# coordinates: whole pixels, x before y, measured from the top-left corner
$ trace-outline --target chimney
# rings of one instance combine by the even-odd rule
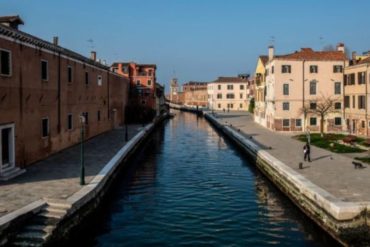
[[[337,51],[341,51],[341,52],[345,53],[345,47],[343,43],[338,43],[337,47]]]
[[[18,26],[20,25],[24,25],[24,23],[22,19],[17,15],[18,16],[0,16],[0,24],[17,30],[19,29]]]
[[[96,51],[91,51],[91,54],[90,59],[94,61],[96,61]]]
[[[53,39],[53,44],[57,46],[59,45],[58,42],[58,36],[54,36]]]
[[[271,61],[273,59],[274,55],[274,45],[273,47],[272,45],[268,47],[268,60]]]

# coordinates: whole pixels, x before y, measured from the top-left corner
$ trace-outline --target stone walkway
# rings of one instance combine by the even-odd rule
[[[353,169],[352,160],[353,155],[348,155],[336,154],[323,149],[311,146],[311,158],[312,162],[303,162],[303,148],[304,143],[291,138],[293,134],[274,132],[269,130],[254,122],[252,117],[249,113],[241,112],[235,112],[225,113],[217,112],[216,116],[220,123],[231,125],[236,129],[240,129],[243,134],[247,136],[252,136],[252,140],[267,149],[271,146],[271,150],[266,150],[272,155],[301,174],[314,183],[343,201],[350,201],[355,202],[366,201],[370,202],[370,166],[363,169]],[[298,169],[299,161],[304,163],[304,169]]]
[[[33,202],[42,198],[65,199],[81,189],[80,183],[80,146],[77,145],[60,152],[30,166],[25,173],[7,182],[0,182],[0,217],[6,214],[23,207]],[[85,165],[86,183],[92,180],[96,175],[125,143],[125,129],[116,129],[98,136],[89,140],[85,144]],[[130,139],[141,130],[141,125],[130,125],[128,128],[128,138]]]

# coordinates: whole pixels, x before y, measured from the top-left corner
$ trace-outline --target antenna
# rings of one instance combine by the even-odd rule
[[[93,51],[95,47],[94,44],[94,40],[91,38],[86,41],[90,44],[91,51],[92,49]]]
[[[275,45],[275,36],[271,35],[273,36],[270,36],[270,45],[273,46]]]

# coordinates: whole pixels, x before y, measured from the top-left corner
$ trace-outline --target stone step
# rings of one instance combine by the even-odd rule
[[[67,210],[71,208],[71,204],[68,204],[66,201],[62,200],[52,200],[46,199],[47,203],[50,208],[54,208],[63,209]]]
[[[48,235],[48,234],[38,231],[30,231],[24,230],[26,231],[21,232],[16,235],[16,241],[19,242],[20,239],[22,243],[23,242],[28,241],[26,242],[43,243],[46,239]]]
[[[13,243],[12,242],[12,246],[28,247],[41,247],[42,245],[42,243],[38,243],[23,241],[17,241]]]
[[[37,231],[45,233],[51,233],[55,228],[55,226],[49,225],[40,225],[36,224],[34,225],[30,225],[25,227],[25,230],[28,231]]]
[[[44,210],[46,211],[53,214],[56,214],[64,216],[67,212],[67,210],[66,209],[56,208],[48,207]]]
[[[50,212],[46,209],[44,210],[37,215],[43,217],[47,218],[62,219],[64,217],[65,213],[64,211],[63,213],[57,212]]]
[[[25,169],[21,169],[18,167],[12,167],[11,169],[7,168],[6,171],[1,173],[0,177],[0,181],[7,181],[13,178],[22,174],[26,171]]]

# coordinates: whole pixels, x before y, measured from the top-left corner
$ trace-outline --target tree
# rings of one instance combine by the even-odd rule
[[[319,116],[320,118],[320,133],[322,138],[324,134],[324,123],[326,119],[326,118],[330,113],[334,113],[338,111],[334,109],[335,98],[334,100],[332,97],[328,97],[322,96],[317,100],[316,99],[315,104],[309,103],[310,104],[305,104],[301,109],[301,113],[304,114],[306,120],[307,115],[310,114],[314,114]]]

